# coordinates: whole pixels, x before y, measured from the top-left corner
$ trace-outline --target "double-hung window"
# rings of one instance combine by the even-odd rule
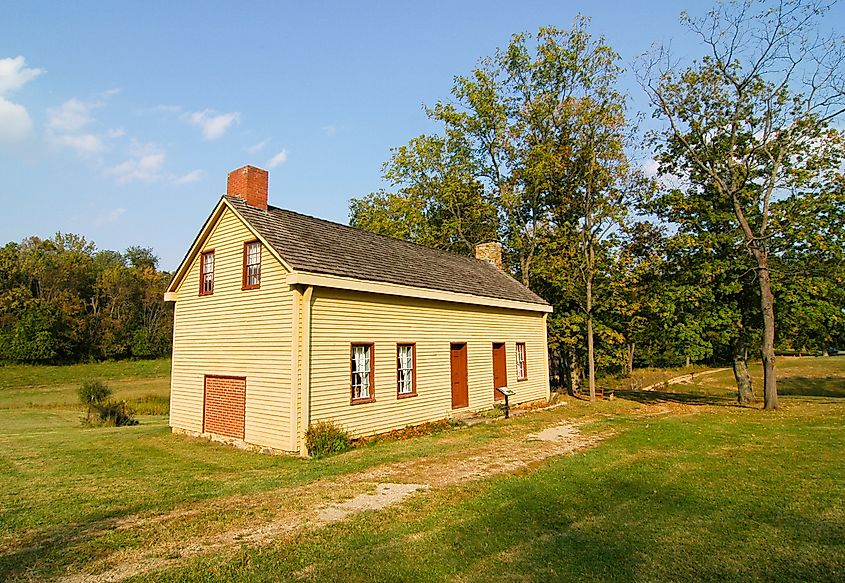
[[[516,354],[517,376],[517,380],[527,380],[526,354],[526,345],[523,341],[516,343]]]
[[[244,243],[243,285],[243,289],[254,289],[260,287],[261,269],[261,252],[262,246],[260,240]]]
[[[397,344],[397,395],[399,398],[412,396],[416,395],[416,371],[415,344]]]
[[[351,349],[351,399],[352,403],[370,402],[374,400],[374,379],[373,344],[352,344]]]
[[[213,294],[214,286],[214,250],[201,253],[200,268],[200,295],[209,295]]]

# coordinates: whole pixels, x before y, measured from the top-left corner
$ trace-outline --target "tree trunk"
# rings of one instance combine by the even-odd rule
[[[562,350],[562,359],[563,381],[569,396],[574,396],[580,387],[581,372],[576,353],[570,346]]]
[[[631,376],[633,372],[633,364],[635,345],[634,341],[627,344],[626,351],[625,371],[627,376]]]
[[[590,401],[596,401],[595,368],[594,343],[592,313],[592,272],[589,270],[586,279],[586,297],[587,333],[588,355],[588,366]],[[588,257],[592,258],[592,252]]]
[[[733,371],[738,390],[738,402],[742,405],[748,405],[756,400],[753,390],[752,379],[748,371],[747,358],[747,351],[744,340],[740,339],[735,342],[733,346]]]
[[[688,368],[689,368],[691,363],[690,362],[690,358],[687,354],[686,358],[685,367]]]
[[[592,315],[588,313],[587,320],[587,331],[588,353],[588,366],[590,398],[591,402],[596,400],[595,369],[594,348]]]
[[[766,251],[758,250],[754,253],[759,268],[758,273],[761,296],[761,305],[763,317],[763,333],[761,347],[764,378],[764,410],[773,410],[778,408],[777,381],[775,363],[774,341],[775,331],[774,298],[771,287],[770,273],[768,267],[768,257]]]

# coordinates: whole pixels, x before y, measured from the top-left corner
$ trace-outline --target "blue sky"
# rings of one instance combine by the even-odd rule
[[[698,52],[677,22],[681,9],[702,13],[710,2],[414,2],[171,2],[5,2],[0,30],[0,195],[4,204],[0,219],[0,244],[32,235],[47,237],[58,231],[81,233],[102,248],[121,250],[133,244],[153,247],[164,269],[174,269],[225,187],[226,172],[248,163],[270,169],[270,204],[346,223],[349,199],[381,188],[381,167],[391,148],[433,128],[421,107],[448,97],[453,75],[468,73],[480,58],[505,45],[513,32],[532,31],[543,25],[568,26],[578,12],[592,17],[592,33],[605,36],[627,63],[656,41],[670,41],[678,53]],[[646,107],[639,90],[627,76],[623,81],[637,110]],[[832,17],[841,22],[842,7]]]

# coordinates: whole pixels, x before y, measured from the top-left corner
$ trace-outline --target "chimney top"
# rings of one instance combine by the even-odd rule
[[[502,245],[498,242],[487,242],[478,244],[475,247],[475,256],[476,258],[487,262],[494,266],[501,271],[503,270],[502,255]]]
[[[236,196],[241,198],[248,204],[252,206],[266,211],[268,207],[268,173],[266,170],[249,165],[247,165],[232,171],[228,174],[227,183],[227,194],[231,196]]]

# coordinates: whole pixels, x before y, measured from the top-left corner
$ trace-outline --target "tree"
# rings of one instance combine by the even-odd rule
[[[430,118],[442,124],[442,135],[421,136],[393,152],[384,173],[397,192],[379,192],[351,201],[351,224],[444,249],[471,253],[475,243],[497,238],[504,244],[506,265],[525,285],[540,290],[555,303],[557,314],[569,314],[565,323],[555,316],[549,326],[553,333],[566,330],[566,339],[552,338],[552,345],[573,347],[574,338],[586,338],[591,396],[595,396],[595,352],[593,344],[597,289],[596,281],[603,268],[601,262],[610,256],[606,238],[625,217],[634,174],[625,149],[628,128],[625,113],[625,97],[614,88],[619,72],[619,56],[600,38],[593,38],[587,30],[588,20],[579,16],[570,30],[544,26],[535,34],[515,34],[507,47],[484,59],[469,75],[455,77],[451,98],[425,110]],[[583,323],[587,331],[571,333]]]
[[[498,239],[498,215],[489,195],[473,170],[473,161],[464,140],[454,134],[445,138],[437,136],[420,136],[395,150],[384,168],[384,177],[398,190],[394,193],[380,191],[358,199],[353,198],[350,205],[350,221],[353,226],[403,239],[427,246],[471,256],[477,243]]]
[[[742,243],[754,261],[762,316],[761,350],[764,372],[764,409],[775,409],[778,405],[775,360],[775,304],[770,263],[770,241],[773,235],[772,205],[783,192],[808,188],[819,174],[835,172],[842,154],[831,122],[845,110],[845,96],[841,71],[842,45],[838,38],[822,36],[817,29],[829,5],[820,1],[782,0],[771,5],[753,0],[734,0],[719,4],[700,19],[682,13],[682,21],[705,45],[707,54],[687,67],[677,71],[665,47],[645,57],[639,78],[655,109],[655,115],[667,125],[654,135],[660,172],[687,182],[699,195],[701,206],[689,209],[692,214],[710,207],[728,207],[741,234]]]
[[[132,246],[123,254],[112,251],[97,251],[93,243],[78,235],[58,233],[50,239],[31,237],[18,244],[11,243],[0,249],[0,361],[49,363],[55,364],[107,358],[152,357],[168,354],[172,330],[172,311],[162,299],[170,274],[157,270],[157,259],[150,249]]]

